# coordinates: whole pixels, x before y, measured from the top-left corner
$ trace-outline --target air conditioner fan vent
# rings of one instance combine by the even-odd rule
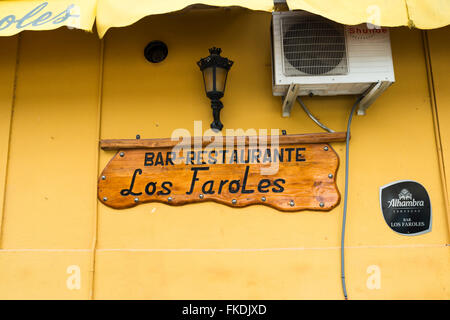
[[[301,19],[295,18],[287,18],[282,20],[282,34],[284,61],[284,75],[289,76],[333,75],[342,75],[348,73],[344,26],[319,16],[305,16]]]

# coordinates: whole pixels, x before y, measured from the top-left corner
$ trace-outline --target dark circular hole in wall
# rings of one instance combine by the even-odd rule
[[[144,55],[145,57],[149,62],[156,63],[162,62],[167,56],[168,54],[168,48],[166,44],[164,42],[160,41],[151,41],[146,47],[144,51]]]

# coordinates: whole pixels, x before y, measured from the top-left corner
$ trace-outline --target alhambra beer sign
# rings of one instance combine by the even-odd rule
[[[105,150],[118,150],[100,175],[98,182],[98,198],[104,205],[117,209],[127,208],[150,202],[160,202],[170,205],[182,205],[196,202],[213,201],[233,207],[243,207],[256,204],[266,205],[284,211],[297,211],[306,209],[327,211],[333,208],[339,203],[340,197],[335,181],[339,160],[337,154],[325,140],[338,141],[345,139],[345,135],[339,133],[332,136],[321,134],[278,136],[276,145],[273,138],[268,140],[267,146],[253,145],[247,140],[242,147],[211,147],[201,143],[200,147],[192,145],[178,145],[169,139],[127,140],[101,140],[101,147]]]

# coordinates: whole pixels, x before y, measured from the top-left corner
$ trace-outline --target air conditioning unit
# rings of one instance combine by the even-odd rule
[[[365,114],[365,111],[375,99],[395,81],[389,33],[389,29],[376,27],[370,28],[365,24],[354,26],[345,26],[320,16],[303,11],[274,12],[272,24],[273,60],[272,66],[273,76],[273,95],[278,96],[284,96],[283,109],[283,116],[289,116],[293,104],[297,96],[312,95],[328,96],[333,95],[353,95],[365,94],[359,105],[358,114]]]

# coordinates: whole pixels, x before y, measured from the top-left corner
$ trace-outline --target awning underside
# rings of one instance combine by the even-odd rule
[[[229,6],[238,6],[250,9],[270,12],[274,10],[274,0],[207,0],[203,1],[177,0],[164,1],[158,0],[54,0],[41,1],[11,0],[9,1],[0,1],[0,36],[10,36],[25,30],[50,30],[64,26],[91,31],[95,22],[99,36],[103,37],[109,28],[128,26],[149,15],[162,14],[181,10],[195,4],[224,7]],[[450,0],[304,0],[285,0],[290,10],[304,10],[314,13],[343,24],[352,25],[369,22],[375,25],[392,27],[401,26],[407,26],[422,29],[430,29],[439,28],[450,24]]]

